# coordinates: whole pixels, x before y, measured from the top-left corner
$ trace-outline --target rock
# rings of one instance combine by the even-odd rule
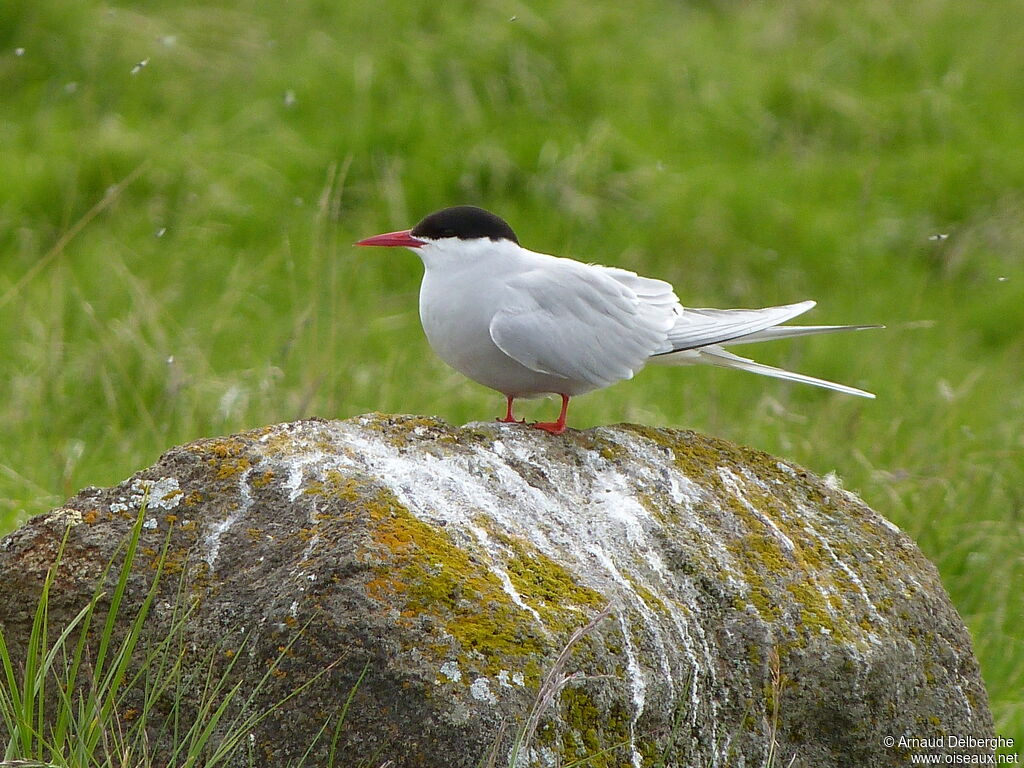
[[[772,749],[776,766],[895,766],[907,763],[909,739],[993,735],[992,721],[968,634],[929,563],[908,537],[834,482],[765,454],[690,432],[622,425],[552,436],[516,425],[472,424],[460,429],[429,418],[370,415],[344,421],[301,421],[184,445],[113,489],[86,489],[59,509],[36,518],[0,542],[0,626],[15,654],[24,646],[42,581],[64,534],[69,534],[49,612],[53,625],[68,621],[88,600],[148,496],[142,540],[125,602],[138,605],[149,587],[165,540],[164,571],[146,632],[157,639],[168,633],[175,602],[195,601],[186,629],[195,659],[225,659],[242,647],[249,656],[231,673],[250,676],[249,689],[281,658],[249,709],[262,712],[323,670],[329,671],[254,727],[251,750],[268,766],[297,760],[352,695],[337,745],[336,765],[480,766],[493,748],[499,765],[507,765],[513,742],[529,737],[519,764],[554,766],[591,756],[594,766],[763,766]],[[306,764],[324,765],[330,739],[320,738]],[[546,677],[549,706],[538,712],[538,692]]]

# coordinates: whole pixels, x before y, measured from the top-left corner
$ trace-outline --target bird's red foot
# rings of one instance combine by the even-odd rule
[[[531,425],[533,428],[540,429],[554,435],[562,434],[566,429],[566,416],[569,399],[569,396],[561,394],[562,404],[561,411],[556,422],[537,422]]]
[[[502,418],[501,416],[495,420],[500,423],[517,423],[524,424],[526,423],[525,418],[517,421],[514,417],[513,412],[513,406],[514,396],[506,396],[507,402],[507,408],[506,415]]]
[[[531,424],[531,428],[539,429],[554,435],[562,434],[566,430],[566,426],[564,422],[559,421],[555,422],[538,422]]]

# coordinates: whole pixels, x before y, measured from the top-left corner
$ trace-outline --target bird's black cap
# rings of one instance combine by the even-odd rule
[[[493,240],[507,239],[518,244],[518,239],[509,224],[496,215],[478,207],[465,205],[445,208],[430,214],[421,220],[411,231],[411,236],[433,239],[452,237],[463,239],[486,238]]]

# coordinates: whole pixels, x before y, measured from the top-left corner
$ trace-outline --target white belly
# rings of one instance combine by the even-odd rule
[[[481,295],[497,295],[499,287],[482,285],[478,280],[460,280],[458,275],[444,275],[439,279],[428,270],[424,277],[420,293],[420,318],[426,336],[434,352],[450,366],[472,380],[506,395],[526,397],[549,393],[575,395],[590,391],[596,388],[589,384],[531,370],[502,352],[492,340],[489,327],[496,308],[480,299]]]

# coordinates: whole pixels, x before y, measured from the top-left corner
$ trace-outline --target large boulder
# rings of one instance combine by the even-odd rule
[[[343,421],[307,420],[184,445],[114,488],[90,488],[0,541],[0,627],[15,657],[24,646],[42,580],[68,533],[48,615],[52,624],[68,621],[88,602],[129,532],[144,502],[142,539],[124,604],[139,605],[162,561],[163,574],[145,632],[156,639],[170,631],[175,604],[192,601],[186,629],[193,658],[226,664],[233,648],[246,648],[247,658],[229,673],[266,680],[246,708],[275,710],[255,726],[248,752],[267,765],[284,765],[315,745],[307,764],[323,765],[332,739],[316,736],[348,704],[335,747],[335,765],[478,766],[491,754],[503,765],[518,743],[520,765],[565,765],[591,755],[591,766],[763,766],[873,766],[905,765],[911,752],[944,752],[945,735],[993,736],[993,725],[970,639],[931,565],[908,537],[837,484],[775,457],[696,433],[623,425],[553,436],[517,425],[473,424],[457,429],[433,418],[369,415]],[[292,699],[287,696],[324,669],[320,678]],[[959,752],[988,754],[984,744]]]

